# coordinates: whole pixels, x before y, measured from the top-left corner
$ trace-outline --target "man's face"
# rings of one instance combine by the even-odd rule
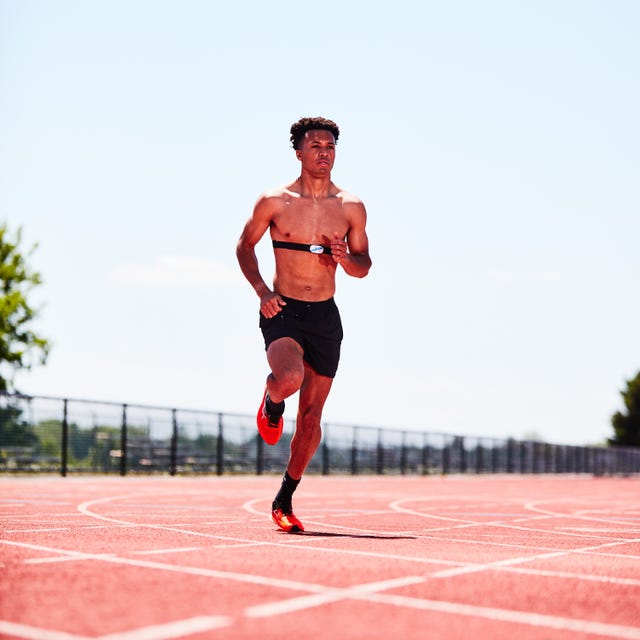
[[[336,143],[333,135],[330,131],[324,130],[311,130],[306,132],[300,146],[300,149],[296,150],[296,157],[301,161],[303,169],[309,172],[320,176],[330,174],[334,164]]]

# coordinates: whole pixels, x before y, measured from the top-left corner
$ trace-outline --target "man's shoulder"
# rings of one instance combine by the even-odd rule
[[[258,203],[272,203],[290,199],[298,195],[291,191],[289,184],[269,189],[263,192],[258,199]]]
[[[339,187],[336,187],[337,189],[336,197],[340,198],[344,206],[345,205],[362,205],[363,203],[359,197],[354,194]]]

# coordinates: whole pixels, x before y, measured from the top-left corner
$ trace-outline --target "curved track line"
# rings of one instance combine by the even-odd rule
[[[449,568],[429,574],[429,578],[444,578],[493,570],[517,570],[515,566],[524,563],[576,554],[594,552],[609,547],[618,546],[632,541],[626,539],[578,549],[555,549],[548,552],[482,564],[442,560],[432,560],[425,558],[412,558],[391,554],[385,554],[366,552],[344,551],[348,554],[380,557],[424,563],[449,565]],[[94,504],[130,497],[136,494],[128,494],[124,496],[113,496],[83,503],[78,508],[83,507],[83,513],[123,524],[132,524],[128,522],[93,514],[88,508]],[[450,528],[455,529],[462,527],[481,526],[491,525],[530,531],[540,531],[553,534],[558,532],[511,525],[500,522],[483,523],[471,523],[463,525],[455,525]],[[266,515],[253,506],[264,498],[254,498],[244,503],[242,507],[249,512],[258,515]],[[160,525],[144,524],[148,527],[166,529],[183,533],[220,538],[216,536],[167,527]],[[420,516],[421,512],[409,510],[399,505],[407,500],[395,500],[389,506],[395,510],[397,506],[400,512],[407,512]],[[557,572],[556,577],[576,579],[579,575],[570,573],[563,575]],[[323,547],[314,547],[317,551],[334,552],[340,552],[340,550]],[[363,529],[335,526],[339,528],[357,531],[364,531]],[[541,574],[535,568],[526,572]],[[605,582],[618,582],[614,579],[604,579]],[[548,514],[542,514],[544,518],[552,517]],[[587,538],[593,536],[585,536],[580,535],[576,537]],[[496,545],[503,546],[503,543],[489,543]],[[303,549],[303,545],[296,545],[296,548]],[[474,542],[466,540],[460,540],[464,542]],[[242,542],[235,537],[236,542]]]
[[[609,518],[597,517],[586,515],[579,511],[578,512],[566,513],[553,511],[536,506],[542,504],[566,501],[566,498],[560,498],[558,499],[550,499],[533,501],[525,504],[524,508],[531,510],[531,511],[557,518],[565,518],[583,520],[590,522],[601,522],[607,524],[612,524],[629,525],[629,521],[625,520],[620,520]]]
[[[443,531],[468,528],[491,526],[532,532],[545,533],[550,535],[569,536],[585,539],[602,540],[610,540],[611,536],[605,536],[592,534],[588,535],[579,532],[569,531],[560,531],[556,529],[537,528],[519,525],[512,522],[505,522],[504,520],[492,521],[467,521],[461,520],[462,524],[455,525],[433,529],[435,531]],[[414,498],[402,499],[389,504],[390,506],[399,512],[411,514],[419,517],[441,519],[445,520],[449,518],[426,513],[410,509],[400,506],[402,502],[418,501],[418,498]],[[551,519],[560,517],[569,518],[574,517],[566,514],[560,514],[538,510],[539,515],[524,519],[519,519],[518,522],[529,522],[540,520]],[[527,509],[527,505],[532,503],[526,503],[522,506]],[[618,538],[620,541],[625,540],[622,538]]]
[[[368,557],[397,560],[458,567],[464,563],[456,561],[393,554],[326,547],[311,546],[306,543],[312,540],[321,540],[321,538],[312,538],[304,536],[292,536],[288,538],[289,542],[285,543],[269,541],[258,541],[244,538],[205,533],[182,528],[156,524],[144,523],[136,523],[120,519],[112,518],[93,513],[90,509],[93,505],[132,496],[137,494],[127,494],[123,496],[115,496],[102,498],[84,502],[77,507],[86,516],[93,517],[123,525],[143,527],[162,530],[172,532],[241,544],[245,543],[249,544],[291,548],[295,544],[296,549],[319,552]],[[355,532],[367,530],[348,529]]]

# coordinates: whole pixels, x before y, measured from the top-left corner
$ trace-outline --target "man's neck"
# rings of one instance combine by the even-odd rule
[[[327,197],[330,193],[332,185],[330,175],[319,177],[315,177],[304,173],[299,177],[300,192],[302,196],[311,198],[315,200]]]

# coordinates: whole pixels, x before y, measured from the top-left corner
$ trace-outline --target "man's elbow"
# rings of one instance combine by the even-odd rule
[[[358,278],[363,278],[367,276],[372,266],[372,262],[367,256],[366,259],[361,259],[360,262],[359,267],[353,275]]]
[[[246,241],[244,237],[240,237],[236,246],[236,255],[238,259],[251,253],[252,248]]]

